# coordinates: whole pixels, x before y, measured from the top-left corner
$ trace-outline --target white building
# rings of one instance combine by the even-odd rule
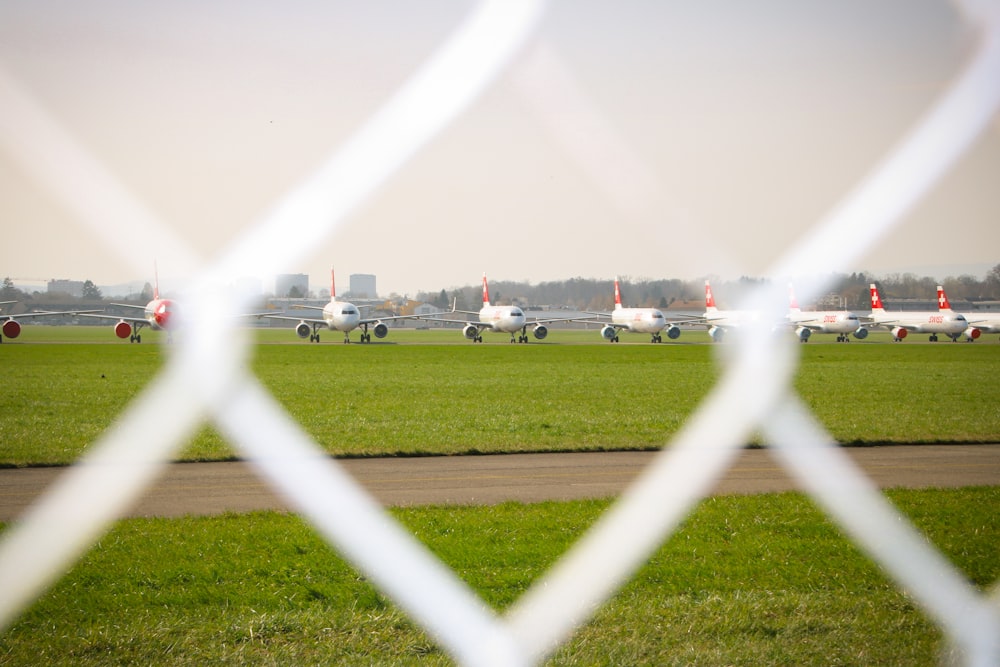
[[[350,296],[357,298],[374,298],[377,296],[376,283],[376,276],[372,274],[350,274]]]

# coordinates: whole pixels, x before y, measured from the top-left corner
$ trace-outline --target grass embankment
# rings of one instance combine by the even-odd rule
[[[703,343],[704,332],[685,332],[679,344],[651,345],[645,336],[629,336],[618,346],[597,341],[597,332],[553,331],[543,344],[509,345],[505,336],[493,335],[483,345],[466,342],[458,331],[392,330],[386,344],[301,343],[289,329],[257,331],[261,344],[255,347],[251,370],[324,449],[335,455],[382,455],[654,448],[664,445],[709,392],[718,375],[712,345]],[[844,344],[813,342],[800,346],[802,356],[795,387],[836,440],[843,443],[983,442],[1000,440],[1000,406],[987,392],[1000,374],[1000,346],[992,344],[890,343],[885,341]],[[60,464],[72,462],[112,423],[164,363],[164,347],[152,344],[158,334],[152,331],[139,346],[116,340],[107,328],[31,327],[14,343],[0,345],[0,358],[7,383],[0,401],[0,465]],[[191,460],[224,459],[237,455],[208,425],[177,456]]]
[[[428,637],[293,515],[257,514],[206,518],[122,521],[0,639],[0,664],[95,665],[118,664],[446,664],[451,661]],[[844,664],[937,665],[943,642],[935,626],[801,495],[788,493],[748,497],[721,497],[705,500],[624,589],[551,660],[551,664]],[[581,502],[392,510],[395,515],[499,613],[509,607],[608,506],[607,500]],[[888,496],[975,585],[983,589],[1000,578],[999,488],[893,491]]]

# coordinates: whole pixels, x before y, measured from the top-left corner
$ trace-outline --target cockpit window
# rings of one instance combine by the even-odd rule
[[[357,315],[358,311],[354,309],[350,308],[346,308],[342,310],[342,314],[347,315]]]

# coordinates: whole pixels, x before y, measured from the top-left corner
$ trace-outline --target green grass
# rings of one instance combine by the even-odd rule
[[[0,639],[0,664],[100,665],[115,664],[449,664],[449,658],[360,574],[338,557],[299,518],[277,513],[202,518],[122,521]],[[627,585],[551,659],[551,664],[849,664],[938,665],[942,636],[921,611],[800,494],[786,493],[747,497],[718,497],[705,500]],[[508,608],[608,506],[607,500],[484,507],[439,507],[392,510],[399,519],[499,613]],[[996,546],[1000,541],[1000,489],[993,487],[949,490],[897,490],[888,496],[977,587],[984,590],[1000,577]]]
[[[651,345],[645,336],[622,337],[631,342],[614,345],[600,342],[596,332],[553,331],[545,342],[511,346],[504,336],[488,336],[485,344],[469,344],[458,331],[392,330],[386,344],[301,343],[288,329],[259,331],[251,370],[326,451],[341,456],[655,448],[665,444],[697,407],[718,377],[713,345],[703,343],[704,332],[686,332],[680,344]],[[1000,442],[1000,406],[987,391],[1000,373],[1000,344],[909,343],[811,343],[799,346],[802,356],[795,388],[839,443]],[[8,385],[0,396],[0,465],[61,464],[75,460],[115,419],[164,363],[164,346],[151,344],[160,334],[151,331],[140,346],[119,341],[104,327],[29,327],[16,342],[0,344],[0,359]],[[232,458],[237,453],[207,425],[177,458],[200,460]]]

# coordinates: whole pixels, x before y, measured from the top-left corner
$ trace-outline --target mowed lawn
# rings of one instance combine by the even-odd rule
[[[678,344],[650,344],[646,336],[628,336],[619,344],[602,343],[596,331],[553,331],[545,342],[511,346],[504,335],[487,335],[483,345],[466,342],[458,331],[393,330],[383,343],[343,345],[339,334],[328,332],[322,344],[299,341],[289,329],[261,331],[250,362],[252,371],[323,449],[335,455],[395,455],[656,448],[665,445],[711,390],[720,372],[715,360],[716,346],[705,343],[704,331],[685,332]],[[837,441],[845,444],[1000,441],[1000,405],[988,391],[1000,374],[1000,346],[992,342],[962,343],[909,341],[897,345],[875,335],[875,342],[842,344],[817,342],[797,346],[802,354],[795,388]],[[0,345],[0,362],[7,383],[0,397],[0,466],[71,463],[108,427],[165,363],[170,346],[154,344],[162,336],[150,331],[141,345],[117,341],[105,327],[27,327],[19,340]],[[232,458],[239,454],[208,425],[178,452],[177,459],[201,460]]]

